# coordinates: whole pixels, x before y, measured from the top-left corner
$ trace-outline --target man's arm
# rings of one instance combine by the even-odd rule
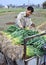
[[[32,21],[30,17],[30,28],[33,28],[31,27],[35,28],[35,25]]]
[[[24,28],[23,27],[21,23],[21,16],[22,18],[21,12],[17,17],[16,25],[17,24],[20,28]]]

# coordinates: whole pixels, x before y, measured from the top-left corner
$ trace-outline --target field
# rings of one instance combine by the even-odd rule
[[[0,30],[2,30],[6,28],[6,24],[4,23],[11,22],[15,22],[17,14],[22,11],[25,11],[27,9],[23,8],[12,8],[8,9],[2,8],[4,9],[0,8]],[[42,8],[36,9],[35,7],[35,10],[33,14],[31,16],[32,21],[34,22],[36,26],[38,26],[45,22],[46,22],[46,9],[40,9]]]

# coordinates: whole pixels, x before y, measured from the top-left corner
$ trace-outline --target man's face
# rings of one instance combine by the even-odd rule
[[[27,16],[30,16],[32,14],[31,10],[27,10],[26,13]]]

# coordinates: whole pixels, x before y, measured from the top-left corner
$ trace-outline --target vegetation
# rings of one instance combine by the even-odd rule
[[[22,29],[20,28],[13,25],[9,27],[4,33],[4,34],[7,38],[12,40],[12,45],[20,45],[24,44],[24,42],[23,44],[24,40],[27,36],[31,36],[39,33],[38,31],[32,30],[27,29],[29,30],[26,29],[28,28]],[[46,39],[46,37],[42,36],[43,37],[39,37],[29,40],[28,42],[27,40],[27,45],[29,46],[26,47],[27,51],[26,49],[27,55],[27,56],[31,57],[36,55],[37,57],[39,55],[40,56],[44,54],[44,52],[41,48],[44,43],[45,45]]]

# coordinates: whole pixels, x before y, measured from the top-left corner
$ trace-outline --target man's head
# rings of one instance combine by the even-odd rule
[[[27,8],[26,15],[29,16],[34,12],[34,8],[32,6],[28,6]]]

